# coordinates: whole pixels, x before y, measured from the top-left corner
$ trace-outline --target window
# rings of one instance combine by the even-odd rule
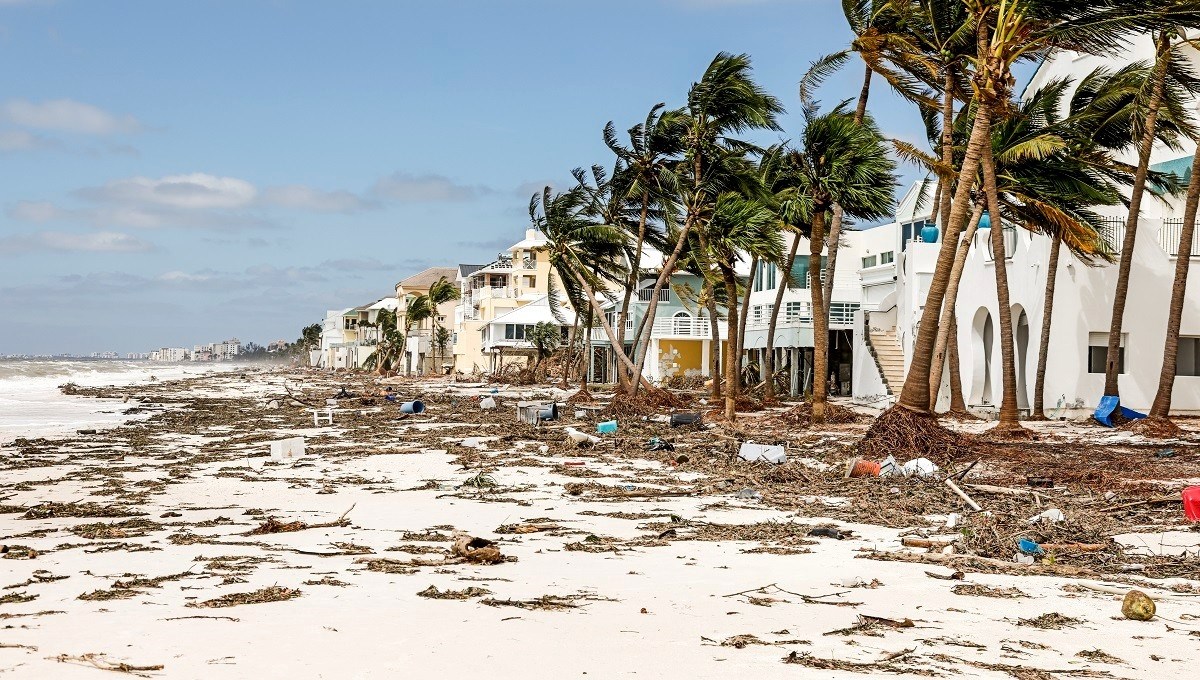
[[[879,258],[880,264],[889,264],[894,262],[894,251],[888,251],[880,254]]]
[[[806,256],[797,258],[793,265],[792,274],[796,286],[800,288],[809,288],[809,282],[808,278],[809,268],[809,257]],[[824,276],[827,264],[827,256],[821,256],[822,275],[820,280],[824,281]]]
[[[1108,332],[1101,333],[1089,333],[1088,362],[1088,373],[1106,374]],[[1125,333],[1121,339],[1118,358],[1118,373],[1124,373],[1124,367]]]
[[[875,267],[877,263],[877,256],[873,255],[862,258],[862,268],[865,269]]]
[[[1190,337],[1180,336],[1178,343],[1178,351],[1176,363],[1176,375],[1193,377],[1200,376],[1200,337]]]
[[[766,276],[765,287],[766,290],[773,290],[776,286],[776,275],[777,271],[774,264],[767,264],[765,267],[765,272]]]
[[[860,307],[860,303],[831,302],[829,312],[830,322],[838,324],[849,324],[853,322],[853,315]]]
[[[459,333],[455,332],[451,334],[451,343],[453,344],[457,344],[458,340],[458,334]]]
[[[771,290],[775,288],[777,270],[774,264],[763,263],[760,267],[756,269],[753,285],[753,291]]]
[[[526,338],[526,334],[533,328],[533,325],[511,324],[505,324],[505,339],[512,340],[523,340]]]

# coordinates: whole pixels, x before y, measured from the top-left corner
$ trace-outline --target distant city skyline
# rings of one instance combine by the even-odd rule
[[[529,195],[548,183],[565,188],[573,167],[613,162],[599,134],[608,120],[626,130],[659,101],[676,107],[717,51],[746,52],[753,58],[756,78],[788,106],[783,132],[762,142],[792,138],[801,130],[797,83],[812,59],[845,46],[849,35],[839,4],[830,0],[623,0],[601,4],[546,1],[437,3],[270,1],[159,3],[8,0],[0,4],[0,55],[13,67],[0,72],[0,154],[9,170],[0,193],[0,313],[19,321],[0,330],[0,353],[143,352],[152,347],[188,346],[213,327],[244,337],[294,338],[329,310],[367,303],[390,293],[396,281],[430,266],[485,262],[523,235]],[[918,143],[925,134],[914,107],[903,105],[880,81],[871,103],[886,134]],[[862,66],[854,62],[820,92],[827,107],[856,94]],[[917,177],[909,166],[901,180]]]

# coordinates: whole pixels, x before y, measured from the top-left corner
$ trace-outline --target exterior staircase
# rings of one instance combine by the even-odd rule
[[[885,330],[871,329],[867,336],[868,345],[875,360],[889,395],[895,396],[899,394],[903,386],[905,375],[905,366],[904,355],[900,345],[894,328]]]

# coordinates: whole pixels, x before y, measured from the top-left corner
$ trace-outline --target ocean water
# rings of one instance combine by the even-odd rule
[[[18,438],[46,437],[73,433],[77,429],[112,427],[132,418],[121,413],[136,404],[121,401],[69,396],[61,393],[59,386],[71,382],[83,386],[126,385],[149,382],[152,376],[160,380],[167,380],[219,370],[232,370],[233,364],[164,364],[141,361],[96,360],[20,359],[16,360],[0,360],[0,443],[6,443]]]

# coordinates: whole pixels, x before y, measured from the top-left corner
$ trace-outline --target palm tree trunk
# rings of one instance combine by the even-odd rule
[[[929,414],[929,383],[938,327],[937,323],[948,286],[960,234],[970,215],[970,194],[984,149],[990,142],[990,121],[992,113],[990,105],[981,101],[978,106],[963,162],[958,177],[950,214],[918,329],[908,375],[896,406],[921,414]]]
[[[568,338],[563,366],[561,385],[562,390],[568,388],[573,356],[576,342],[579,341],[580,315],[576,313]]]
[[[634,347],[637,355],[637,361],[633,369],[631,389],[630,394],[636,394],[638,389],[648,353],[649,343],[658,304],[659,293],[669,279],[683,250],[694,221],[694,217],[689,215],[679,233],[674,249],[663,264],[652,290],[650,301],[645,314],[640,323]],[[620,351],[623,355],[624,348],[620,347]]]
[[[954,79],[954,70],[948,67],[945,80],[942,114],[943,124],[941,139],[941,160],[948,168],[953,162],[953,151],[954,99],[953,95]],[[939,176],[940,192],[938,196],[939,204],[937,210],[940,214],[942,221],[942,230],[944,235],[948,231],[950,214],[952,203],[952,188],[949,182]]]
[[[1200,147],[1193,158],[1176,263],[1159,384],[1150,412],[1151,417],[1168,418],[1172,399],[1173,385],[1176,374],[1179,336],[1197,214],[1200,203]]]
[[[948,358],[950,370],[950,386],[951,400],[950,413],[960,417],[967,416],[971,417],[966,405],[963,394],[960,369],[956,317],[951,317],[951,341],[949,345]]]
[[[814,357],[812,411],[812,422],[817,423],[823,422],[827,398],[828,362],[828,315],[825,308],[823,291],[820,278],[821,258],[825,234],[825,210],[818,208],[814,212],[811,222],[809,264],[810,287],[814,334]]]
[[[759,258],[753,257],[739,313],[737,347],[737,361],[739,368],[737,386],[734,394],[741,394],[742,390],[740,369],[743,359],[745,335],[747,324],[750,298],[753,288],[752,283],[759,266],[766,264],[761,262]]]
[[[1032,414],[1031,420],[1046,420],[1044,409],[1045,375],[1047,363],[1053,311],[1057,270],[1061,247],[1061,233],[1057,232],[1053,235],[1049,259],[1044,297],[1044,308],[1040,333],[1039,344],[1038,362],[1036,372]]]
[[[931,366],[929,387],[930,391],[930,410],[935,410],[942,380],[942,375],[947,349],[950,343],[951,333],[956,316],[956,299],[967,257],[983,212],[983,204],[977,204],[972,214],[967,228],[957,247],[939,323],[937,338]]]
[[[873,73],[871,68],[868,64],[865,68],[863,83],[860,92],[855,113],[855,122],[860,124],[865,115],[868,101]]]
[[[633,292],[640,277],[640,268],[649,210],[649,195],[643,192],[638,231],[634,257],[629,266],[629,273],[627,278],[622,302],[617,319],[618,323],[617,336],[622,348],[624,348],[626,322]],[[618,391],[627,391],[629,382],[633,376],[627,376],[622,372],[618,372]],[[635,344],[634,352],[639,351]]]
[[[586,393],[588,390],[589,375],[592,367],[592,352],[591,333],[593,325],[593,312],[589,307],[587,321],[584,328],[583,351],[583,366],[580,377],[580,391]]]
[[[777,278],[777,288],[768,328],[764,361],[767,377],[764,396],[768,400],[773,399],[775,395],[774,366],[774,345],[778,319],[783,303],[784,294],[787,288],[787,280],[791,275],[798,249],[800,235],[795,233],[786,261],[786,269],[782,276]]]
[[[1020,430],[1017,406],[1015,353],[1012,315],[1007,272],[1007,261],[993,155],[990,145],[984,150],[983,169],[983,180],[991,221],[990,235],[997,292],[1002,362],[1002,379],[1003,391],[998,424],[995,429],[999,431]]]
[[[728,301],[727,320],[728,346],[724,369],[725,379],[725,417],[730,422],[734,422],[736,418],[736,411],[737,385],[739,381],[740,357],[740,349],[737,345],[738,331],[738,318],[737,307],[738,303],[736,275],[732,267],[721,263],[720,267]]]
[[[706,301],[706,306],[710,323],[710,373],[712,381],[711,397],[715,400],[722,398],[721,348],[719,318],[712,284],[706,281],[704,285],[708,290]]]
[[[587,279],[578,272],[572,272],[587,296],[595,317],[599,320],[611,344],[616,350],[615,354],[621,366],[628,370],[634,371],[631,375],[638,376],[637,368],[625,354],[622,347],[618,346],[615,332],[605,316],[602,308],[596,298],[594,289]]]
[[[1132,187],[1115,292],[1107,350],[1104,396],[1119,396],[1118,378],[1120,365],[1120,342],[1123,325],[1123,320],[1141,203],[1148,174],[1149,164],[1155,138],[1158,113],[1164,94],[1166,72],[1169,58],[1170,42],[1169,34],[1163,30],[1156,39],[1156,62],[1152,73],[1153,83],[1142,138],[1139,142],[1139,160]]]

